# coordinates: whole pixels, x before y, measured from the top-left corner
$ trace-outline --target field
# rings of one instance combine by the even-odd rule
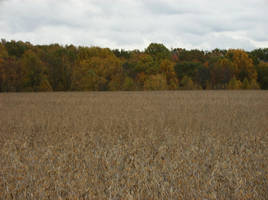
[[[113,199],[225,199],[268,199],[268,92],[264,91],[178,91],[176,92],[149,92],[51,93],[5,93],[0,95],[0,199],[94,199],[98,200]]]

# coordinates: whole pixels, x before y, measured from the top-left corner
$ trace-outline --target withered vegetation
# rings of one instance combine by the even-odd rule
[[[0,94],[0,199],[118,199],[254,199],[263,200],[268,198],[268,93],[264,91],[179,91],[175,92],[126,92],[86,93],[20,93]]]

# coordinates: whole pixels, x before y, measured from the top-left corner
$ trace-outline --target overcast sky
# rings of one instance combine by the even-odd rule
[[[52,43],[69,44],[88,46],[95,46],[115,48],[134,49],[144,49],[152,42],[162,43],[169,48],[182,48],[191,49],[195,48],[209,50],[216,48],[242,48],[248,50],[261,47],[268,47],[268,0],[0,0],[0,38],[4,38],[8,40],[17,40],[28,41],[34,44],[48,44]]]

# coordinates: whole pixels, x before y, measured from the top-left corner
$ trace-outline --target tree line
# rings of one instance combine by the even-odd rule
[[[124,50],[95,47],[78,47],[71,45],[62,46],[58,44],[44,45],[33,45],[29,42],[15,41],[7,41],[2,39],[0,43],[0,92],[50,91],[111,91],[160,90],[219,89],[268,89],[268,48],[258,49],[248,52],[241,49],[232,49],[226,50],[216,49],[209,51],[195,50],[188,50],[180,48],[170,49],[166,48],[163,44],[151,43],[144,51],[136,50],[128,51]]]

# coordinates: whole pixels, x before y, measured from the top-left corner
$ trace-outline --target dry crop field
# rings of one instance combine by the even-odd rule
[[[113,199],[239,199],[268,199],[268,91],[177,91],[175,92],[151,92],[47,93],[20,93],[0,94],[0,199],[94,199],[98,200]]]

